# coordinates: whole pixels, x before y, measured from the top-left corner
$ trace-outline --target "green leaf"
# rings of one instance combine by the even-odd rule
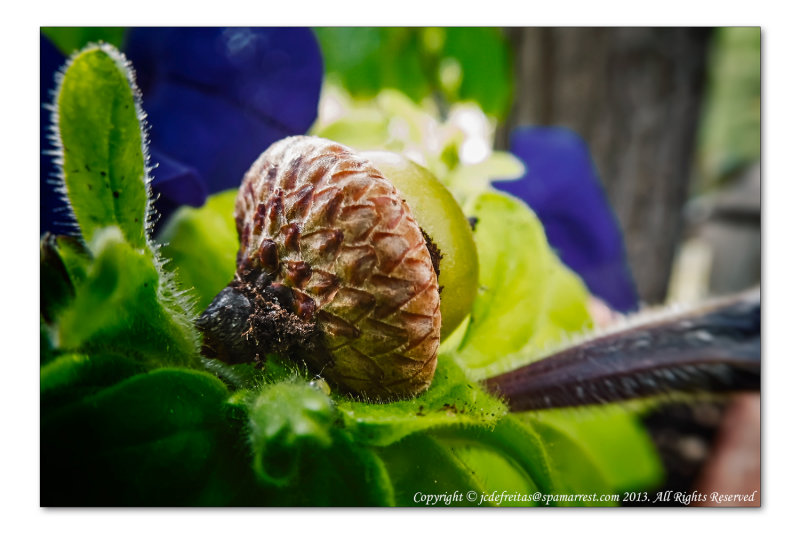
[[[299,483],[283,494],[280,499],[275,499],[269,505],[313,506],[317,507],[332,506],[392,506],[396,504],[393,487],[387,470],[375,450],[355,443],[345,431],[335,430],[332,434],[332,445],[326,453],[309,453],[304,456],[299,472]]]
[[[699,170],[703,179],[701,185],[703,189],[724,183],[724,179],[745,166],[757,162],[761,156],[761,97],[762,85],[761,76],[762,64],[761,29],[757,27],[724,27],[715,29],[714,41],[710,51],[706,103],[698,132],[697,150]]]
[[[389,127],[390,120],[383,109],[371,108],[353,108],[337,120],[322,127],[317,127],[311,134],[335,141],[357,150],[363,150],[383,146],[390,140]]]
[[[458,65],[461,74],[460,81],[456,86],[453,94],[448,95],[450,101],[467,101],[472,100],[478,103],[487,114],[502,118],[507,114],[511,104],[513,88],[513,73],[510,48],[501,28],[477,27],[446,27],[443,47],[441,54],[443,66]]]
[[[521,161],[508,152],[493,151],[485,160],[475,164],[465,164],[457,166],[446,178],[446,185],[451,191],[458,202],[463,206],[472,207],[479,196],[490,190],[491,181],[518,179],[524,174],[525,168]]]
[[[465,497],[470,490],[482,495],[486,490],[476,476],[456,455],[437,439],[423,433],[415,433],[385,448],[378,448],[377,452],[385,465],[394,488],[396,504],[400,506],[476,506]],[[458,495],[447,500],[443,497],[453,494]],[[429,498],[437,495],[444,496],[437,500]]]
[[[472,472],[484,488],[486,495],[480,495],[474,504],[479,506],[494,505],[506,507],[525,507],[537,505],[532,499],[511,498],[505,499],[497,496],[502,494],[513,495],[530,495],[537,491],[535,484],[528,478],[518,465],[491,447],[483,445],[480,441],[473,441],[466,443],[455,443],[443,441],[447,447],[464,466]],[[486,500],[488,495],[492,495],[492,499]]]
[[[475,101],[489,114],[499,118],[505,116],[510,106],[513,88],[513,77],[510,48],[500,28],[316,28],[316,32],[325,60],[327,75],[336,80],[356,98],[371,98],[386,88],[397,89],[418,102],[440,89],[448,102]]]
[[[158,236],[159,242],[164,243],[162,254],[168,261],[164,267],[174,272],[177,283],[191,294],[195,311],[200,312],[208,306],[216,295],[233,279],[236,268],[236,255],[239,248],[239,242],[233,214],[237,190],[230,190],[210,196],[202,208],[183,207],[174,214]]]
[[[620,406],[610,405],[583,409],[549,410],[514,416],[529,423],[547,443],[554,462],[554,468],[565,489],[570,489],[576,492],[619,492],[651,489],[663,482],[664,472],[658,454],[646,430],[639,421],[637,415]]]
[[[232,390],[245,389],[253,389],[261,387],[266,383],[276,383],[300,375],[300,371],[297,365],[290,360],[277,357],[269,357],[262,363],[245,363],[229,365],[218,360],[202,357],[201,362],[203,368],[225,382]]]
[[[298,378],[263,386],[260,391],[247,395],[243,399],[248,405],[250,416],[250,432],[253,451],[253,468],[262,484],[282,490],[277,500],[272,500],[271,505],[392,505],[393,491],[383,464],[370,448],[356,444],[346,432],[335,426],[336,412],[327,394]]]
[[[485,392],[476,384],[469,381],[455,362],[445,355],[440,354],[436,372],[430,388],[424,393],[414,399],[382,404],[370,404],[365,402],[340,400],[337,404],[344,426],[357,441],[379,446],[386,446],[414,432],[449,426],[476,426],[491,429],[506,413],[506,407],[501,401]]]
[[[41,503],[46,506],[101,505],[192,505],[205,503],[210,484],[218,483],[222,460],[232,472],[242,472],[236,464],[249,458],[238,448],[243,429],[225,402],[228,392],[220,381],[205,373],[187,370],[163,369],[135,376],[74,402],[44,411],[41,420],[41,464],[42,482]],[[246,477],[238,485],[249,485]]]
[[[43,410],[58,406],[96,392],[103,388],[113,385],[136,374],[146,371],[147,366],[122,356],[108,355],[99,355],[91,357],[86,355],[73,353],[59,356],[40,368],[40,389],[42,406]]]
[[[80,49],[90,43],[103,41],[121,49],[127,28],[117,27],[42,27],[41,32],[47,36],[52,43],[58,47],[61,52],[68,56],[75,51]]]
[[[546,445],[539,435],[514,416],[508,416],[503,419],[491,430],[477,427],[453,427],[435,430],[433,434],[445,441],[463,446],[477,446],[484,447],[503,457],[538,490],[547,493],[553,493],[557,486],[554,478],[558,476],[558,472],[553,470]],[[488,479],[495,475],[491,471],[481,469],[475,474]],[[504,481],[496,479],[492,482],[501,485]],[[513,479],[512,483],[519,483],[520,479]],[[500,490],[507,490],[506,486]]]
[[[78,239],[74,237],[61,235],[53,237],[54,250],[58,255],[66,271],[73,286],[76,287],[83,283],[87,276],[87,272],[91,263],[92,259],[90,250]]]
[[[58,325],[59,348],[90,354],[117,354],[158,365],[191,364],[198,349],[196,333],[179,303],[170,296],[168,282],[162,279],[147,250],[132,248],[115,226],[98,233],[91,247],[95,257],[87,274],[87,279],[77,288],[74,303],[64,311]]]
[[[91,242],[99,229],[117,224],[128,243],[137,248],[146,248],[145,223],[149,208],[144,138],[139,119],[142,114],[132,73],[123,56],[109,45],[87,47],[70,60],[59,82],[55,104],[56,112],[54,117],[58,142],[61,149],[61,164],[66,193],[84,238],[87,242]]]
[[[355,96],[363,98],[371,98],[383,88],[397,88],[417,101],[431,93],[430,76],[426,71],[420,51],[424,49],[419,30],[415,28],[378,28],[374,27],[340,28],[327,27],[314,29],[325,59],[326,74],[335,76],[348,91]]]
[[[80,256],[67,246],[59,247],[62,262],[73,284],[75,298],[66,309],[61,305],[52,345],[62,352],[76,351],[89,354],[116,353],[159,364],[192,364],[192,357],[198,352],[198,335],[187,312],[186,298],[177,292],[169,276],[163,272],[160,258],[148,239],[147,223],[150,207],[148,176],[145,151],[146,139],[140,119],[142,115],[132,70],[122,55],[111,45],[90,45],[71,58],[59,80],[55,105],[54,122],[61,153],[61,164],[65,190],[85,242],[89,243],[93,260]]]
[[[538,435],[512,417],[506,417],[490,430],[479,428],[448,428],[436,430],[431,433],[459,459],[481,483],[486,492],[485,498],[479,498],[475,503],[479,505],[522,506],[534,506],[538,503],[532,499],[510,497],[506,499],[501,495],[530,495],[536,492],[551,492],[553,485],[549,458],[542,442]]]
[[[557,425],[544,424],[536,422],[534,417],[527,418],[523,415],[514,417],[528,422],[546,444],[554,474],[556,491],[560,493],[567,494],[594,492],[600,494],[609,494],[613,492],[611,485],[606,477],[595,462],[591,452],[585,444],[571,437],[559,429]]]
[[[589,294],[581,280],[563,265],[549,247],[541,224],[530,209],[519,200],[501,193],[490,192],[479,196],[471,212],[478,219],[475,234],[480,266],[479,289],[467,332],[454,355],[466,368],[470,377],[478,379],[532,360],[542,355],[545,349],[564,340],[565,335],[588,330],[592,324],[587,308]]]
[[[42,317],[47,324],[53,324],[62,311],[71,303],[75,295],[75,287],[81,284],[86,277],[86,272],[91,261],[91,255],[81,242],[73,237],[47,234],[40,240],[40,309]]]
[[[251,436],[254,453],[254,470],[265,483],[278,486],[287,486],[297,478],[304,455],[331,447],[333,440],[331,434],[335,417],[335,411],[328,396],[298,379],[264,386],[249,405]]]
[[[57,350],[54,345],[52,331],[41,315],[40,318],[40,366],[52,360],[59,355]]]

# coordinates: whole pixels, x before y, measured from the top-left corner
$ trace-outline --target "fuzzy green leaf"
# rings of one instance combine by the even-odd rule
[[[118,27],[42,27],[41,32],[46,35],[51,42],[58,47],[61,52],[68,55],[92,42],[98,42],[103,41],[121,49],[125,36],[126,28]]]
[[[142,364],[125,357],[112,355],[101,355],[90,357],[86,355],[73,353],[59,356],[40,368],[40,388],[42,407],[45,411],[113,385],[136,374],[146,371],[147,367]]]
[[[88,242],[92,241],[97,231],[107,226],[118,225],[129,244],[137,248],[146,248],[145,222],[148,212],[147,179],[144,140],[139,118],[138,90],[133,82],[133,74],[123,56],[110,45],[88,47],[71,59],[58,85],[54,117],[61,153],[63,178],[68,198],[84,239]]]
[[[332,435],[332,446],[323,453],[310,453],[305,455],[298,471],[298,482],[270,501],[268,505],[297,506],[392,506],[396,504],[393,485],[383,462],[374,450],[354,442],[347,433],[341,430],[333,430]]]
[[[47,324],[54,324],[62,311],[70,305],[75,295],[75,287],[81,284],[86,277],[86,273],[91,261],[90,253],[79,240],[73,237],[46,234],[40,241],[40,309],[42,317]]]
[[[254,470],[265,483],[278,486],[286,486],[295,481],[304,456],[315,451],[330,448],[333,442],[331,434],[335,417],[335,411],[329,397],[322,392],[299,380],[292,380],[262,387],[249,404],[251,435],[254,453]]]
[[[486,447],[495,453],[503,456],[541,492],[552,493],[557,485],[553,478],[557,476],[558,472],[553,471],[546,444],[537,433],[513,416],[508,416],[503,419],[491,430],[477,427],[454,427],[439,429],[434,432],[437,437],[454,444]],[[482,477],[492,475],[488,472],[481,472]]]
[[[594,460],[590,452],[583,443],[575,440],[559,429],[557,425],[542,424],[529,421],[530,425],[547,445],[551,465],[557,474],[554,476],[557,493],[569,494],[591,492],[602,494],[608,494],[612,492],[611,485]],[[525,417],[514,416],[525,422]]]
[[[590,329],[592,323],[587,308],[589,294],[581,280],[563,265],[549,247],[542,226],[531,210],[520,201],[502,193],[490,192],[479,196],[471,213],[478,218],[475,234],[480,266],[479,289],[467,331],[454,355],[467,369],[472,378],[482,378],[534,359],[542,354],[546,348],[563,340],[565,335]]]
[[[185,303],[161,268],[161,261],[149,242],[146,226],[149,204],[145,148],[146,140],[140,119],[142,115],[133,73],[123,56],[110,45],[90,45],[71,58],[59,80],[54,117],[66,193],[85,242],[89,243],[91,252],[83,262],[67,247],[63,246],[62,261],[73,283],[74,301],[60,313],[54,345],[63,352],[74,350],[89,354],[114,353],[162,364],[189,364],[197,349],[197,335],[186,312]]]
[[[413,399],[384,404],[370,404],[358,401],[339,401],[337,405],[345,428],[351,432],[356,440],[373,445],[386,446],[414,432],[449,426],[476,426],[491,429],[506,413],[506,407],[501,401],[485,392],[476,384],[467,380],[463,372],[454,361],[445,355],[440,355],[436,372],[430,388],[424,393]]]
[[[537,505],[532,499],[506,499],[493,497],[487,501],[488,495],[514,494],[530,495],[538,491],[536,486],[517,465],[492,447],[484,445],[478,441],[472,441],[468,443],[454,443],[445,441],[443,442],[464,466],[471,471],[485,489],[486,495],[481,494],[473,504],[480,506],[494,505],[506,507],[527,507]]]
[[[158,240],[166,245],[162,248],[163,256],[169,260],[165,267],[174,272],[178,283],[192,294],[195,310],[199,312],[209,305],[213,299],[233,278],[236,268],[236,255],[239,245],[233,213],[237,190],[230,190],[210,196],[204,206],[200,208],[183,207],[176,212],[158,236]]]
[[[267,486],[280,489],[282,494],[270,505],[392,505],[393,491],[382,463],[369,448],[356,444],[346,432],[335,426],[336,412],[330,398],[322,391],[297,378],[286,381],[263,386],[260,391],[248,394],[236,401],[246,401],[250,418],[250,437],[253,449],[253,467],[260,481]]]
[[[570,489],[576,492],[614,492],[651,489],[663,481],[664,472],[657,452],[647,432],[635,414],[619,406],[604,406],[585,409],[573,409],[544,411],[515,416],[527,422],[548,444],[554,467],[559,474],[558,479],[565,490]]]
[[[159,365],[190,364],[197,351],[196,333],[178,302],[171,299],[167,282],[161,278],[150,254],[145,250],[131,248],[116,226],[98,233],[91,247],[95,258],[87,274],[87,279],[77,288],[74,302],[63,314],[58,325],[59,347],[63,350],[74,350],[89,354],[118,354]]]
[[[376,449],[385,465],[395,490],[396,504],[402,506],[476,506],[475,502],[470,502],[466,497],[466,492],[473,491],[477,494],[484,494],[485,488],[474,473],[440,441],[423,433],[415,433],[387,447]],[[461,494],[461,498],[451,497],[448,501],[443,498],[436,500],[424,497],[429,496]]]
[[[71,403],[49,409],[41,417],[42,505],[191,505],[203,503],[208,484],[214,484],[219,461],[230,463],[241,460],[235,443],[241,439],[242,427],[229,414],[231,407],[225,403],[228,393],[222,382],[207,374],[188,370],[165,369],[137,375]]]

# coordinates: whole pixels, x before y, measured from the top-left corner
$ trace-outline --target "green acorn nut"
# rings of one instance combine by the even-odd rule
[[[340,390],[370,400],[387,401],[414,396],[429,388],[436,367],[443,317],[456,326],[466,314],[464,294],[469,294],[468,283],[448,274],[437,275],[439,264],[466,255],[451,244],[464,236],[451,237],[435,224],[423,232],[411,204],[404,197],[411,182],[391,184],[382,161],[378,164],[337,143],[316,137],[297,136],[280,140],[264,152],[246,173],[236,200],[235,216],[240,242],[235,279],[216,297],[197,322],[204,335],[204,354],[230,363],[262,361],[270,354],[283,354],[302,362]],[[440,309],[440,279],[452,279],[455,315]],[[470,259],[462,265],[477,276],[477,259]],[[438,189],[432,194],[416,188],[411,195],[443,197]],[[422,181],[417,185],[423,189],[434,183]],[[445,212],[444,220],[452,219],[454,212]],[[468,236],[469,227],[458,209]],[[437,237],[447,244],[441,250]]]

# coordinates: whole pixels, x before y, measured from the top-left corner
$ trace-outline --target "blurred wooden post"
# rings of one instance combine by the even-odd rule
[[[682,211],[688,193],[698,120],[704,90],[707,52],[713,30],[705,28],[512,28],[507,31],[514,50],[517,79],[515,102],[508,120],[497,133],[499,147],[506,148],[509,133],[519,125],[557,125],[573,129],[587,141],[600,176],[623,229],[630,263],[641,299],[648,303],[662,302],[665,298],[673,259],[682,230]]]

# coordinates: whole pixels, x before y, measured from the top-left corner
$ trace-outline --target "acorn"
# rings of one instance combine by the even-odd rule
[[[371,160],[340,144],[316,137],[296,136],[277,141],[260,156],[245,175],[235,203],[235,220],[240,241],[235,278],[203,312],[197,323],[204,335],[203,354],[230,363],[263,362],[271,355],[285,356],[302,363],[342,392],[375,401],[388,401],[415,396],[428,388],[435,372],[442,331],[441,291],[438,267],[444,253],[418,223],[407,200]],[[448,316],[449,330],[454,329],[467,313],[477,286],[477,260],[468,223],[450,194],[436,189],[436,194],[417,193],[416,197],[441,198],[441,219],[456,222],[445,226],[443,239],[463,266],[467,281],[453,275],[453,312]],[[427,171],[402,158],[405,177],[419,175],[445,190]],[[453,226],[466,235],[470,245],[451,246]]]

